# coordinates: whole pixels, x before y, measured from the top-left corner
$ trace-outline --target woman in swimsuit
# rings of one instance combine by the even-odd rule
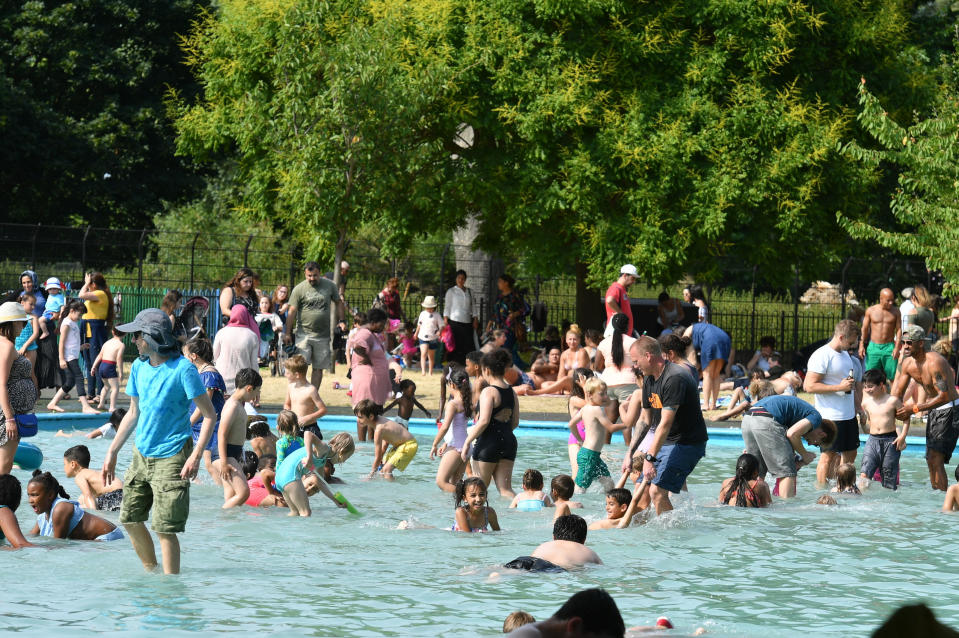
[[[470,376],[463,369],[449,370],[446,386],[450,396],[444,408],[444,417],[430,450],[430,459],[436,458],[439,447],[448,431],[452,432],[452,436],[441,457],[435,480],[438,487],[444,491],[455,492],[457,483],[463,475],[466,465],[460,455],[464,443],[468,435],[467,428],[467,420],[472,417],[472,397]]]
[[[496,513],[488,505],[486,484],[479,477],[470,477],[457,483],[454,499],[456,506],[454,523],[451,531],[483,532],[500,530]]]
[[[494,480],[501,496],[511,499],[516,495],[511,486],[511,476],[517,452],[517,441],[513,431],[517,427],[519,419],[518,401],[516,394],[504,378],[505,370],[511,366],[511,356],[508,350],[498,349],[483,356],[481,365],[483,377],[489,383],[480,394],[479,414],[472,432],[468,434],[461,451],[461,458],[465,461],[470,457],[470,444],[475,441],[472,451],[472,465],[474,474],[481,478],[487,487]]]
[[[27,492],[30,505],[37,514],[37,522],[29,534],[47,536],[63,539],[108,541],[122,539],[123,535],[119,528],[111,522],[83,510],[76,501],[69,500],[69,496],[53,475],[36,469],[27,487]]]
[[[728,504],[733,500],[732,504],[738,507],[766,507],[772,503],[769,487],[759,475],[759,461],[753,454],[743,453],[737,461],[735,476],[724,481],[719,495],[719,503]]]

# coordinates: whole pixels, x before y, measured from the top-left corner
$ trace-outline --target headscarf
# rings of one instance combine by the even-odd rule
[[[231,307],[230,319],[226,327],[240,327],[247,328],[259,337],[259,330],[253,318],[245,306],[238,304]]]

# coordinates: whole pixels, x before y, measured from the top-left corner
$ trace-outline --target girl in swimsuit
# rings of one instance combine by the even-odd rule
[[[93,514],[84,511],[76,501],[68,500],[69,496],[53,475],[36,469],[27,487],[27,492],[30,505],[37,514],[37,522],[30,533],[35,536],[40,535],[63,539],[86,540],[114,540],[123,538],[123,534],[113,523]]]
[[[463,445],[468,435],[467,428],[467,420],[472,417],[472,394],[470,377],[463,369],[450,370],[446,386],[449,396],[444,408],[444,418],[430,449],[430,459],[434,459],[438,453],[438,449],[448,431],[452,431],[452,437],[441,457],[435,480],[437,485],[441,490],[452,493],[456,492],[456,483],[462,478],[466,465],[461,456]]]
[[[35,546],[26,539],[21,530],[15,513],[21,502],[22,491],[20,481],[11,474],[0,475],[0,542],[6,540],[14,549]]]
[[[584,367],[575,369],[571,377],[571,396],[568,403],[568,412],[571,417],[583,407],[586,403],[583,387],[586,381],[593,376],[592,370]],[[568,440],[568,450],[571,467],[571,475],[576,476],[578,469],[577,456],[581,447],[578,441],[571,433]],[[585,424],[581,419],[577,424],[577,428],[581,437],[585,438]]]
[[[477,477],[470,477],[457,483],[454,500],[456,506],[455,513],[455,521],[451,531],[483,532],[500,530],[497,516],[494,510],[488,506],[486,485],[483,480]]]
[[[254,507],[268,507],[272,506],[287,507],[282,494],[275,486],[276,455],[265,455],[257,459],[254,454],[248,451],[245,453],[249,462],[249,456],[253,454],[252,469],[248,463],[244,463],[244,470],[249,474],[249,470],[253,469],[253,475],[248,478],[248,485],[250,489],[250,495],[245,504]]]
[[[532,469],[527,469],[524,474],[523,479],[523,485],[524,491],[515,496],[509,507],[518,509],[521,511],[538,511],[546,507],[550,507],[553,505],[548,495],[543,491],[544,481],[542,474],[538,470]]]
[[[513,431],[518,426],[519,417],[517,395],[504,379],[505,370],[512,365],[510,352],[504,348],[485,354],[482,360],[482,374],[489,385],[481,391],[479,414],[472,432],[468,434],[461,451],[461,458],[465,461],[470,457],[470,445],[475,439],[475,445],[472,450],[472,462],[474,474],[480,477],[488,487],[491,480],[495,482],[501,496],[511,499],[516,495],[511,486],[511,477],[517,451],[517,441]]]
[[[737,461],[735,477],[724,480],[719,496],[719,501],[724,504],[728,504],[735,498],[732,504],[738,507],[766,507],[772,503],[769,487],[759,475],[759,461],[753,454],[743,453]]]

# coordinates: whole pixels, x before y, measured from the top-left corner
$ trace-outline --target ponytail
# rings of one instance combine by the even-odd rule
[[[758,504],[750,504],[746,497],[746,492],[751,489],[749,483],[758,473],[759,465],[758,460],[753,454],[745,453],[741,455],[737,461],[735,476],[728,486],[725,496],[724,503],[728,504],[734,494],[736,495],[735,507],[744,507],[757,506]]]
[[[611,353],[613,365],[618,368],[622,367],[625,357],[623,342],[623,334],[628,330],[629,320],[625,314],[621,313],[617,313],[612,317],[611,322],[613,329],[611,344]]]
[[[32,477],[29,483],[38,483],[44,487],[44,491],[51,492],[64,499],[70,498],[58,480],[49,472],[44,472],[38,469],[33,472]]]

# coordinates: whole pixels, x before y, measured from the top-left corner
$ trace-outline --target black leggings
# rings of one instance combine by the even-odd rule
[[[78,392],[78,396],[82,397],[86,395],[83,375],[80,366],[78,359],[67,361],[67,368],[61,370],[63,378],[63,383],[61,387],[64,393],[69,393],[72,388],[76,385]]]

